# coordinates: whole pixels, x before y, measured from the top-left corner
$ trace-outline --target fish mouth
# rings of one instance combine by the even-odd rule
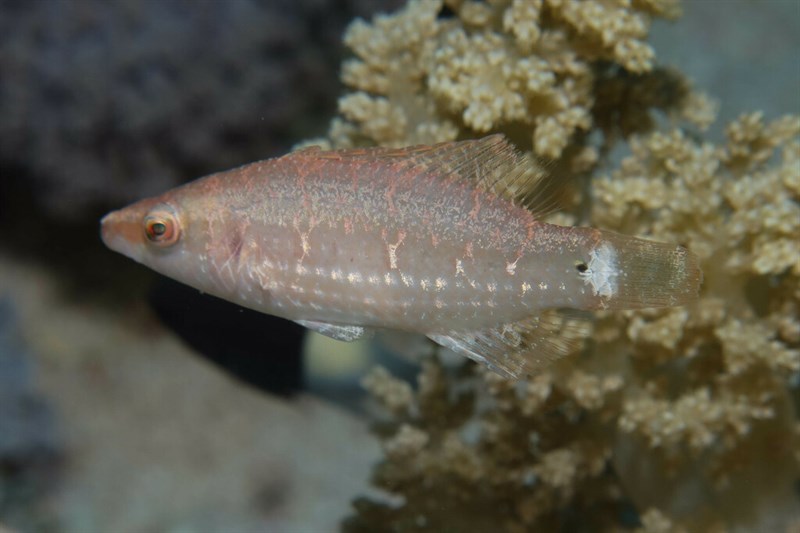
[[[107,213],[100,221],[100,236],[105,246],[114,251],[122,254],[135,260],[140,261],[140,257],[141,241],[143,236],[140,221],[142,217],[136,217],[128,208]]]
[[[115,235],[113,229],[115,217],[115,211],[106,215],[101,219],[100,224],[100,231],[101,239],[106,246],[107,247],[113,249],[112,246],[113,239]]]

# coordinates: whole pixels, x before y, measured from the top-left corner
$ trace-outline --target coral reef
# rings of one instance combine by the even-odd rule
[[[209,3],[202,9],[185,0],[157,2],[82,0],[73,2],[3,2],[0,33],[0,164],[14,168],[13,177],[22,169],[49,214],[79,215],[94,203],[121,204],[160,191],[198,175],[262,158],[287,148],[287,140],[325,126],[309,124],[332,111],[336,92],[336,66],[340,59],[340,31],[353,16],[393,5],[393,1],[335,0],[272,1],[236,0]]]
[[[645,37],[652,17],[678,17],[681,6],[676,1],[413,0],[400,12],[353,23],[344,39],[356,56],[343,65],[343,80],[353,91],[340,99],[340,116],[333,120],[328,139],[317,142],[335,147],[376,144],[392,146],[448,140],[500,131],[535,155],[558,159],[549,167],[556,174],[582,174],[584,186],[559,218],[686,245],[700,256],[706,279],[699,302],[682,308],[599,314],[584,351],[523,382],[509,382],[470,366],[450,368],[435,359],[424,363],[416,389],[378,368],[364,382],[388,414],[376,427],[386,455],[375,471],[374,484],[388,493],[387,499],[360,498],[344,528],[349,531],[615,530],[664,531],[781,531],[800,524],[797,481],[800,476],[799,378],[800,365],[800,118],[794,115],[767,121],[760,113],[745,114],[727,126],[727,141],[712,144],[699,133],[714,122],[716,104],[675,71],[659,67]],[[629,152],[612,171],[612,150]]]
[[[556,0],[532,1],[413,0],[396,15],[376,17],[371,24],[358,20],[346,31],[345,42],[356,56],[343,64],[342,80],[355,91],[339,100],[341,118],[333,122],[329,135],[332,146],[343,147],[361,144],[399,145],[452,140],[468,131],[472,136],[494,130],[530,135],[535,154],[550,158],[560,157],[572,139],[591,130],[595,122],[592,115],[608,108],[606,100],[624,97],[630,107],[637,104],[640,110],[683,99],[688,87],[653,66],[653,51],[644,40],[652,17],[676,17],[680,12],[676,1],[642,2],[580,2]],[[619,79],[618,68],[637,76],[635,84],[607,86],[610,79]],[[702,121],[708,119],[699,113],[686,113]],[[696,107],[699,96],[684,104]],[[443,8],[455,16],[442,16]]]

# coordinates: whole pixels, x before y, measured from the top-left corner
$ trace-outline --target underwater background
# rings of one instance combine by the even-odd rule
[[[792,0],[586,2],[588,13],[565,1],[421,1],[313,0],[1,1],[0,6],[0,531],[311,531],[502,530],[793,531],[800,529],[798,398],[800,270],[798,120],[800,109],[800,4]],[[568,202],[564,222],[593,224],[680,242],[704,255],[707,283],[705,298],[694,310],[600,318],[592,354],[614,351],[609,363],[571,363],[516,389],[448,358],[431,360],[427,342],[393,337],[371,344],[343,345],[309,335],[299,326],[238,308],[164,279],[101,246],[97,222],[105,212],[203,175],[285,152],[303,141],[333,146],[411,144],[482,135],[501,130],[522,148],[556,160],[553,171],[573,175],[589,197]],[[492,51],[526,75],[529,89],[482,94],[481,75],[511,85],[480,60]],[[772,487],[756,499],[741,496],[757,488]],[[526,429],[524,436],[503,430],[512,423]],[[473,71],[452,66],[472,56]],[[541,63],[519,63],[542,52]],[[369,22],[378,11],[396,15]]]

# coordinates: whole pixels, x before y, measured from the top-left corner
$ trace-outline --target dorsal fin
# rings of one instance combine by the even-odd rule
[[[485,365],[495,372],[507,378],[520,379],[531,375],[543,367],[577,350],[588,333],[588,315],[578,311],[553,309],[544,311],[539,315],[514,323],[503,324],[486,330],[467,332],[449,332],[445,334],[432,334],[427,336],[434,342]]]
[[[510,200],[529,209],[538,219],[558,209],[557,195],[558,189],[544,171],[542,165],[530,155],[521,153],[501,134],[495,134],[479,139],[446,142],[430,145],[419,145],[399,148],[374,147],[315,152],[308,154],[315,157],[335,159],[363,159],[372,160],[387,159],[396,164],[399,160],[407,161],[408,165],[422,167],[423,171],[433,173],[445,178],[463,179],[471,181],[476,186]]]

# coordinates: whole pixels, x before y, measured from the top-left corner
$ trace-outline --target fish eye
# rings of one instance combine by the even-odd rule
[[[575,263],[575,267],[578,272],[582,274],[583,274],[587,272],[589,268],[587,264],[585,262],[581,261],[576,261]]]
[[[180,236],[180,230],[177,219],[173,213],[165,209],[154,209],[144,217],[144,230],[146,238],[152,243],[162,247],[167,247],[176,243]]]

